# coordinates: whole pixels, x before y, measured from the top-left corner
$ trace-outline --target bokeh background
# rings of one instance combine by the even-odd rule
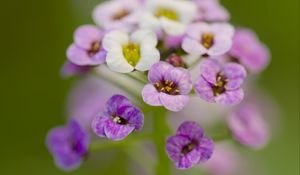
[[[1,33],[1,54],[0,75],[1,79],[0,94],[0,114],[1,118],[0,129],[0,175],[57,175],[64,174],[53,165],[52,159],[45,148],[44,141],[47,131],[54,126],[64,123],[65,100],[73,80],[62,80],[59,75],[59,70],[65,59],[65,50],[72,40],[72,32],[78,25],[92,22],[90,18],[90,12],[93,6],[99,2],[94,0],[52,0],[40,1],[36,0],[12,1],[1,1]],[[259,80],[261,86],[278,101],[281,113],[280,126],[280,132],[272,141],[267,148],[261,151],[250,153],[266,166],[266,175],[299,175],[299,0],[278,1],[270,0],[257,0],[245,1],[223,0],[222,2],[232,14],[232,21],[237,24],[252,28],[257,31],[261,39],[270,47],[272,54],[272,61],[268,69],[263,72]],[[127,174],[121,163],[124,158],[119,158],[119,162],[105,169],[90,169],[84,166],[79,170],[71,174],[78,175],[101,174]],[[95,165],[104,163],[99,160]]]

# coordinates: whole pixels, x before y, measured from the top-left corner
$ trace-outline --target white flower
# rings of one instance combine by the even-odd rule
[[[170,35],[180,35],[184,33],[187,24],[195,17],[196,13],[196,6],[194,2],[185,0],[151,0],[146,2],[145,7],[144,13],[141,18],[140,23],[140,27],[150,29],[154,31],[159,31],[161,28],[165,32]]]
[[[134,70],[144,71],[149,70],[152,65],[160,60],[160,52],[156,49],[157,41],[156,35],[152,31],[146,30],[139,30],[134,32],[130,35],[122,31],[116,30],[106,34],[103,40],[103,47],[107,52],[106,61],[109,68],[114,71],[124,73],[128,73]]]

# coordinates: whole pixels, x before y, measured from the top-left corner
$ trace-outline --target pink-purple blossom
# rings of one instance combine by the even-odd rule
[[[106,52],[102,47],[102,46],[101,42],[104,34],[105,33],[95,26],[91,25],[83,25],[76,29],[74,33],[74,43],[70,45],[68,49],[67,50],[67,56],[69,61],[77,65],[84,66],[91,65],[89,66],[97,65],[101,64],[105,62]]]
[[[229,51],[232,45],[232,37],[234,33],[234,27],[227,23],[214,23],[210,24],[202,22],[197,22],[199,23],[194,23],[190,25],[187,29],[185,38],[183,39],[182,46],[183,50],[190,54],[194,55],[211,56],[218,56],[224,54],[228,51]]]
[[[262,43],[261,43],[259,39],[253,31],[246,29],[241,28],[236,31],[236,32],[233,37],[233,43],[232,47],[229,52],[230,57],[234,58],[237,61],[243,65],[249,70],[252,72],[259,72],[265,68],[268,64],[269,63],[270,55],[268,48]]]
[[[149,83],[143,88],[142,93],[143,100],[148,104],[152,106],[163,106],[169,110],[174,111],[180,111],[187,103],[189,99],[189,94],[192,89],[192,83],[191,78],[189,73],[187,69],[172,66],[172,65],[166,62],[162,62],[155,63],[150,69],[148,73],[148,77]]]
[[[235,139],[242,144],[250,147],[255,149],[259,149],[263,147],[268,143],[270,136],[269,129],[267,125],[265,120],[263,118],[263,114],[259,107],[255,104],[250,102],[245,102],[238,106],[232,113],[229,117],[227,121],[228,121],[229,128],[230,128]]]
[[[204,135],[203,129],[195,122],[188,121],[181,124],[177,130],[176,135],[168,138],[166,146],[166,151],[169,157],[175,164],[177,168],[182,169],[187,169],[192,167],[197,164],[207,162],[205,161],[209,160],[213,153],[214,145],[212,140]]]
[[[107,103],[106,110],[102,113],[96,116],[92,122],[91,126],[96,135],[100,137],[106,137],[111,140],[117,140],[115,141],[121,140],[128,136],[132,132],[141,130],[143,126],[144,120],[144,116],[142,112],[136,107],[125,97],[121,95],[114,95],[109,99]]]
[[[56,165],[61,169],[66,171],[70,171],[75,169],[79,167],[82,161],[85,157],[87,155],[89,143],[89,136],[87,132],[83,130],[77,121],[71,120],[67,126],[57,127],[49,131],[46,142],[49,152],[53,155]]]
[[[205,60],[201,62],[200,67],[201,74],[197,80],[194,86],[196,91],[202,99],[208,102],[221,104],[224,105],[235,105],[241,102],[244,96],[243,88],[241,87],[246,77],[246,71],[243,66],[235,63],[228,63],[222,66],[217,60],[209,59],[210,60]]]
[[[224,22],[229,20],[230,19],[230,15],[228,11],[220,4],[219,0],[195,0],[196,5],[198,9],[197,11],[196,20],[210,22]]]

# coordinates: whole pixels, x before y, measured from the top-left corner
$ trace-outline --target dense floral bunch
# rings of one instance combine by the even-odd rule
[[[261,107],[254,98],[258,94],[249,90],[256,83],[248,77],[257,76],[269,63],[269,53],[266,47],[251,30],[234,26],[229,23],[230,16],[227,10],[216,0],[113,0],[104,2],[94,8],[92,15],[96,25],[84,25],[77,28],[74,34],[74,41],[67,50],[67,60],[62,69],[62,75],[66,77],[75,75],[92,76],[109,83],[108,88],[100,89],[101,94],[93,93],[100,86],[93,84],[88,91],[73,101],[80,101],[75,106],[68,125],[51,130],[46,138],[49,151],[53,154],[57,166],[64,170],[72,170],[78,167],[91,150],[95,149],[95,144],[105,144],[116,141],[124,142],[131,133],[138,139],[142,135],[133,133],[137,131],[143,131],[144,118],[153,116],[153,129],[149,135],[156,147],[158,154],[162,154],[161,148],[178,169],[187,169],[199,164],[206,162],[203,169],[213,174],[231,174],[229,166],[219,166],[228,160],[223,158],[224,151],[218,148],[220,138],[214,135],[223,135],[234,138],[237,142],[252,148],[262,148],[267,142],[270,136]],[[218,131],[214,133],[206,132],[196,121],[202,117],[200,113],[193,117],[189,116],[182,111],[194,102],[189,99],[196,97],[198,101],[227,109],[222,115],[228,115],[220,127],[226,127],[225,131]],[[166,123],[165,117],[170,110],[169,119],[175,112],[179,112],[183,121],[173,133],[168,128],[172,122]],[[118,87],[117,93],[108,96],[114,87]],[[205,111],[209,110],[200,105],[193,108]],[[112,140],[104,142],[97,142],[100,138]],[[100,83],[103,88],[106,83]],[[217,161],[220,157],[225,160]]]

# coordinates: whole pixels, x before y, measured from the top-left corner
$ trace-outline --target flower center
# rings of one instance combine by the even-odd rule
[[[113,120],[113,122],[114,122],[121,125],[125,125],[129,122],[127,120],[121,117],[117,116],[112,116]]]
[[[184,156],[185,155],[192,151],[196,146],[196,144],[192,142],[193,143],[190,143],[186,145],[183,147],[182,146],[181,152]]]
[[[213,90],[214,96],[217,96],[225,92],[226,91],[225,86],[228,80],[220,73],[219,73],[216,78],[217,82],[213,87]]]
[[[90,50],[88,50],[88,55],[91,57],[98,53],[100,49],[101,44],[99,43],[101,42],[93,42],[91,46]]]
[[[160,8],[155,12],[155,16],[158,17],[164,17],[174,21],[178,21],[179,19],[178,15],[177,14],[174,10],[166,8]]]
[[[213,46],[214,42],[214,35],[210,33],[205,33],[207,34],[203,34],[201,37],[201,42],[203,46],[207,49],[211,48]]]
[[[125,17],[129,15],[130,13],[128,10],[122,9],[118,11],[116,11],[118,12],[114,14],[112,18],[112,20],[116,21],[114,20],[120,20]]]
[[[133,66],[137,66],[136,65],[140,59],[140,46],[136,44],[132,43],[128,43],[127,45],[124,45],[122,49],[123,53],[124,56],[128,63]]]
[[[178,95],[180,92],[180,90],[178,89],[176,84],[172,81],[164,80],[165,81],[158,82],[154,84],[154,86],[157,90],[157,91],[165,93],[171,95]]]

